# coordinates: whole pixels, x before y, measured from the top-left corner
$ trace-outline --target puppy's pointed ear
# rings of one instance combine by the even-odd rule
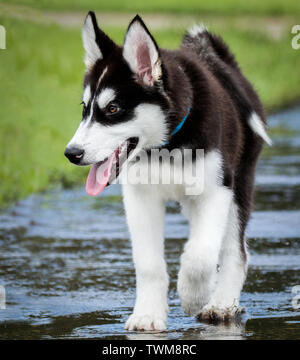
[[[131,21],[126,34],[123,49],[123,56],[130,68],[145,85],[151,86],[160,80],[162,74],[162,70],[159,49],[155,41],[149,31],[140,17],[138,15]]]
[[[82,32],[83,45],[86,53],[85,55],[84,62],[87,68],[89,68],[94,65],[97,60],[100,60],[108,56],[113,50],[116,46],[114,42],[100,29],[99,29],[96,18],[95,13],[90,11],[87,16],[83,27]]]

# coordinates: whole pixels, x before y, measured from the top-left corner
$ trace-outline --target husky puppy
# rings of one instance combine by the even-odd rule
[[[240,294],[246,275],[248,258],[244,235],[251,209],[256,162],[264,142],[271,143],[266,131],[266,121],[263,108],[255,91],[243,75],[233,55],[220,37],[211,33],[203,26],[195,26],[184,36],[179,49],[172,51],[160,49],[139,15],[130,22],[122,47],[117,45],[98,27],[95,14],[89,11],[84,24],[82,33],[86,69],[83,85],[83,105],[82,122],[65,150],[65,154],[71,162],[77,165],[92,165],[87,180],[86,189],[89,195],[98,195],[111,181],[112,168],[115,167],[117,178],[125,163],[135,163],[136,154],[153,149],[204,150],[204,170],[200,177],[204,184],[200,195],[188,194],[186,182],[165,184],[123,184],[123,193],[127,220],[131,235],[136,276],[136,301],[133,312],[124,327],[129,330],[152,330],[161,331],[166,329],[168,306],[168,277],[164,253],[164,238],[163,234],[165,202],[171,199],[179,202],[190,224],[190,234],[183,251],[178,279],[178,291],[184,311],[188,314],[197,316],[202,321],[226,321],[233,318],[240,312],[239,303]],[[193,166],[197,167],[199,160],[193,155]],[[127,160],[120,161],[126,147]]]

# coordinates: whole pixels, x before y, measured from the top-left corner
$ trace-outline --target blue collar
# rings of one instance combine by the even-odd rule
[[[190,108],[188,108],[188,112],[187,113],[182,120],[177,126],[172,133],[171,132],[170,138],[178,132],[180,131],[185,122],[188,117],[190,112]],[[169,141],[165,141],[164,144],[164,145],[168,145],[169,143]]]

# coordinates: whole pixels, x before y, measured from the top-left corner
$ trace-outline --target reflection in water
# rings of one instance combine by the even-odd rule
[[[299,119],[300,109],[270,117],[270,125],[274,135],[274,146],[265,150],[258,167],[255,211],[247,230],[251,254],[250,267],[241,302],[248,312],[242,322],[228,325],[207,325],[184,315],[179,302],[176,285],[180,254],[188,232],[187,222],[180,214],[176,204],[168,203],[166,221],[166,255],[170,280],[168,331],[163,333],[129,333],[124,331],[124,324],[133,307],[135,295],[135,276],[131,256],[131,251],[119,187],[115,186],[108,188],[102,197],[96,198],[87,197],[82,189],[58,190],[31,196],[0,214],[0,286],[4,286],[6,291],[6,310],[0,310],[0,338],[20,339],[79,338],[136,339],[227,339],[300,338],[300,311],[292,308],[292,287],[300,284],[300,156],[300,123]]]
[[[126,336],[126,339],[131,340],[166,340],[174,338],[181,340],[244,340],[245,324],[241,322],[234,322],[229,324],[207,325],[199,324],[198,328],[189,329],[185,329],[178,337],[178,331],[174,329],[174,335],[172,332],[152,333],[151,332],[145,333],[131,333]]]
[[[197,333],[194,332],[194,337],[193,335],[192,340],[242,340],[245,328],[245,325],[242,323],[233,323],[227,324],[221,324],[208,326],[206,329]],[[185,333],[181,339],[185,340],[189,340],[189,335]]]

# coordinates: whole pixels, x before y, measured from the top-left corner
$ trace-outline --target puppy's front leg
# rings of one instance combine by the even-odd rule
[[[163,230],[165,206],[164,203],[157,193],[151,186],[143,185],[124,185],[123,189],[125,206],[128,224],[131,236],[133,251],[133,256],[136,272],[136,301],[133,313],[129,318],[125,327],[128,330],[157,330],[161,331],[166,329],[166,324],[168,307],[167,302],[168,278],[164,256],[164,247]]]
[[[188,314],[198,314],[204,305],[209,301],[216,282],[218,260],[221,248],[223,238],[225,233],[229,209],[232,199],[232,191],[222,186],[218,186],[205,193],[200,197],[183,204],[183,208],[186,207],[186,212],[189,218],[190,226],[190,237],[185,246],[184,251],[181,257],[181,267],[178,276],[178,289],[184,311]]]

